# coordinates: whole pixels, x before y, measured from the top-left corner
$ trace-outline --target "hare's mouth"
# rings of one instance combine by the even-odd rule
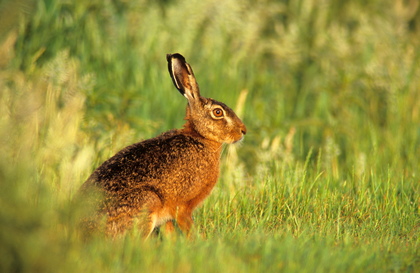
[[[241,132],[238,136],[231,136],[231,141],[227,142],[233,144],[240,142],[242,142],[245,136],[246,132],[242,131]]]
[[[238,141],[237,139],[234,143],[238,142],[242,142],[247,132],[247,130],[245,126],[243,124],[243,128],[240,129],[240,134],[241,136]]]
[[[242,141],[243,141],[245,136],[243,135],[242,134],[241,138],[237,139],[239,140],[235,140],[231,143],[233,144],[242,143]]]

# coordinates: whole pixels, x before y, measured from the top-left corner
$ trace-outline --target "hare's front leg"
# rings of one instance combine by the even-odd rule
[[[192,218],[192,209],[188,207],[177,207],[177,211],[175,219],[180,229],[188,236],[190,232],[192,226],[194,222]]]
[[[174,222],[171,219],[169,222],[168,220],[165,224],[165,232],[168,233],[173,233],[175,230]]]

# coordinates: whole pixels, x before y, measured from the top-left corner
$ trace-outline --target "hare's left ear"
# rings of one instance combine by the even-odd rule
[[[184,57],[178,53],[173,54],[167,54],[168,68],[169,73],[172,79],[175,86],[183,96],[185,96],[189,102],[191,102],[200,99],[199,87],[196,81],[194,74],[190,65],[186,62]]]

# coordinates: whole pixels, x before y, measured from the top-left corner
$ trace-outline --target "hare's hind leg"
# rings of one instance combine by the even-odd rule
[[[135,217],[139,220],[137,226],[142,232],[145,239],[147,239],[153,232],[155,228],[160,226],[161,222],[160,212],[162,211],[163,207],[163,201],[157,193],[152,191],[146,191],[141,193],[141,198],[139,199],[143,201],[139,204],[140,210]]]
[[[107,225],[107,233],[114,236],[135,227],[139,229],[145,238],[149,237],[158,223],[157,213],[162,208],[163,204],[159,195],[152,191],[141,189],[133,190],[126,194],[121,194],[115,202],[115,205],[108,214]]]

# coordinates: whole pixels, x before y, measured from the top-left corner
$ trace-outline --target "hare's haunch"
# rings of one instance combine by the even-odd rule
[[[85,227],[90,230],[95,229],[102,229],[108,234],[113,236],[137,225],[144,233],[146,238],[154,229],[167,222],[168,229],[173,229],[173,221],[176,221],[181,230],[188,233],[193,223],[192,212],[210,193],[217,181],[219,172],[219,162],[222,143],[233,143],[241,140],[246,133],[246,127],[233,111],[226,105],[213,99],[201,97],[198,85],[191,68],[181,54],[167,54],[168,69],[175,86],[188,101],[186,113],[186,122],[182,129],[175,129],[164,133],[156,137],[128,146],[106,161],[94,171],[81,188],[79,194],[95,211],[83,221]],[[105,219],[105,223],[101,224],[101,219]]]

